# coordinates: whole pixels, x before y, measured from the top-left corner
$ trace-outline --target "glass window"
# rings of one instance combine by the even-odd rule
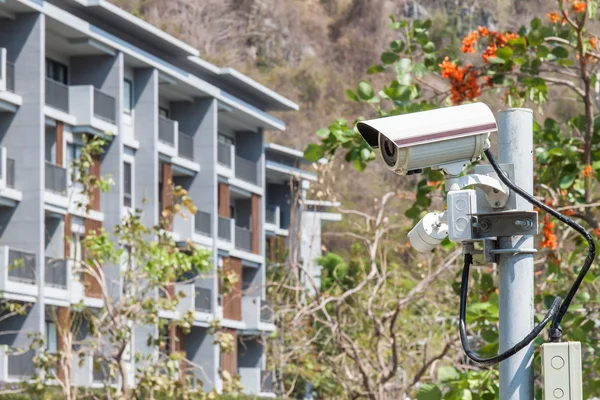
[[[77,144],[73,143],[67,143],[66,160],[66,167],[68,171],[68,178],[73,180],[73,161],[81,157],[81,146]]]
[[[133,105],[133,94],[132,90],[133,90],[132,82],[128,79],[124,79],[123,92],[123,111],[129,114],[131,113]]]
[[[47,321],[46,324],[46,347],[47,351],[51,354],[55,354],[58,352],[57,345],[57,327],[55,323]]]
[[[68,67],[65,65],[54,60],[46,58],[46,77],[58,82],[62,83],[66,85],[68,84]]]
[[[124,162],[124,207],[132,207],[132,164],[128,162]]]
[[[70,256],[73,261],[74,266],[78,267],[82,260],[82,235],[78,233],[73,233],[71,238],[70,249]]]

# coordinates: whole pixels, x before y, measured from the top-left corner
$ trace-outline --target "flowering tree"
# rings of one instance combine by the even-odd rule
[[[535,193],[537,197],[583,223],[600,238],[597,183],[600,176],[600,120],[597,116],[600,100],[598,33],[594,31],[598,1],[558,0],[554,9],[515,32],[502,32],[480,27],[462,39],[461,56],[453,58],[450,51],[433,43],[429,37],[430,21],[398,21],[392,17],[391,24],[399,36],[381,56],[381,63],[369,68],[368,73],[392,79],[378,90],[367,80],[359,82],[355,90],[347,91],[350,99],[364,104],[369,117],[394,115],[479,100],[496,103],[499,99],[510,107],[529,106],[537,110],[534,126],[535,160]],[[574,232],[544,213],[542,217],[541,251],[536,258],[536,303],[540,311],[548,307],[555,295],[564,295],[573,282],[585,255],[586,246]],[[597,271],[591,270],[562,324],[566,339],[581,341],[585,349],[584,364],[586,399],[600,393],[599,359],[593,355],[600,349],[598,333],[594,328],[599,316],[600,293],[596,278]],[[492,268],[484,268],[474,274],[476,282],[467,317],[471,332],[480,343],[482,355],[496,354],[498,346],[497,330],[489,326],[497,321],[497,299]],[[307,146],[305,157],[312,161],[324,156],[332,158],[340,153],[359,170],[363,170],[375,156],[354,128],[344,120],[338,119],[330,126],[317,132],[321,142]],[[469,392],[483,398],[497,398],[494,387],[471,385],[472,367],[457,367],[450,375],[445,369],[442,386],[437,386],[434,378],[420,389],[420,398],[433,399]],[[415,200],[404,214],[415,222],[429,209],[433,192],[439,188],[442,178],[439,172],[429,170],[413,181],[416,193]]]

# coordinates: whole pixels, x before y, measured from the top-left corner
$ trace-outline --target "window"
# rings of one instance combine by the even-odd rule
[[[128,162],[124,162],[124,207],[132,207],[132,164]]]
[[[73,161],[81,157],[81,146],[75,143],[67,143],[66,160],[66,167],[68,171],[68,178],[73,180]],[[79,173],[76,171],[74,172],[77,174]]]
[[[163,107],[159,107],[159,115],[166,118],[169,118],[169,110]]]
[[[55,354],[58,352],[57,345],[57,327],[55,323],[50,321],[46,321],[45,326],[46,324],[46,347],[47,351],[51,354]]]
[[[52,163],[56,163],[56,148],[57,144],[56,139],[56,127],[46,126],[45,131],[45,160]]]
[[[128,80],[129,79],[124,79],[123,90],[123,111],[128,114],[132,114],[131,113],[133,106],[133,88],[132,81]]]
[[[82,245],[83,235],[79,233],[73,233],[71,238],[70,249],[70,256],[73,262],[73,267],[79,267],[82,260]]]
[[[46,58],[46,77],[58,82],[62,83],[66,85],[68,84],[68,67],[65,65],[56,61]]]
[[[218,140],[219,142],[231,145],[235,144],[234,143],[234,139],[228,136],[219,133],[218,136]]]

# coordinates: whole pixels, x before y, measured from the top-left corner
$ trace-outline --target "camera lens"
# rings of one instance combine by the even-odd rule
[[[394,142],[387,138],[382,137],[381,146],[381,151],[383,158],[387,165],[392,166],[396,165],[396,160],[397,148]]]

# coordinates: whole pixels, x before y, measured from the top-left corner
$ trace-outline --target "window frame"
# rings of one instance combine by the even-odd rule
[[[129,115],[132,115],[133,109],[133,82],[131,79],[125,78],[123,80],[123,104],[123,112]],[[129,86],[128,94],[129,108],[125,107],[125,94],[126,84],[130,85]]]
[[[60,83],[64,85],[69,85],[69,66],[52,58],[46,57],[46,64],[45,62],[46,68],[45,77],[54,81]],[[51,70],[50,66],[51,67],[56,68],[62,68],[64,73],[63,79],[57,79],[56,74],[58,70]]]
[[[133,208],[134,200],[134,164],[133,160],[128,158],[124,158],[123,163],[123,201],[124,207],[129,208]],[[126,177],[126,172],[127,170],[126,165],[130,166],[129,167],[129,193],[127,193],[126,182],[127,182]],[[129,205],[126,204],[127,198],[129,201]]]

